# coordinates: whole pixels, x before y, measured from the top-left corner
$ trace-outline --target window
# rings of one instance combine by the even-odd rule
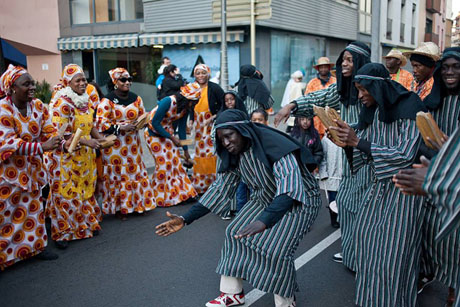
[[[143,19],[143,4],[142,0],[70,0],[71,15],[72,19],[72,24],[84,24],[93,23],[127,21],[132,20]]]
[[[431,20],[427,18],[426,21],[426,26],[425,33],[432,33],[433,31],[432,27],[433,23],[432,20]]]
[[[370,34],[371,34],[371,0],[360,0],[359,7],[359,31],[363,33]]]

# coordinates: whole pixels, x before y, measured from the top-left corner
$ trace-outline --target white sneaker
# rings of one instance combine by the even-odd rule
[[[333,260],[334,261],[338,263],[342,263],[343,261],[342,253],[336,253],[335,255],[334,253]]]
[[[239,294],[229,294],[221,293],[221,295],[213,300],[212,300],[207,303],[206,302],[206,307],[220,307],[235,306],[239,306],[244,305],[245,301],[245,299],[244,292],[243,292]]]

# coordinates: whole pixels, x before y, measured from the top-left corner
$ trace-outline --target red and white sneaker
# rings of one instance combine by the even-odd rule
[[[229,294],[221,293],[221,295],[213,300],[212,300],[207,303],[206,302],[206,307],[222,307],[235,306],[239,306],[244,305],[245,301],[244,291],[239,294]]]

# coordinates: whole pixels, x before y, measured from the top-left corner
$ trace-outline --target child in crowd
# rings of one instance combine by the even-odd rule
[[[258,109],[254,111],[253,111],[250,116],[250,120],[253,122],[262,124],[267,125],[268,125],[268,113],[263,109]]]
[[[311,152],[313,156],[319,166],[323,158],[323,151],[320,137],[318,132],[314,127],[312,118],[308,117],[297,117],[295,120],[294,126],[291,132],[291,136],[298,140],[301,144],[307,147]]]

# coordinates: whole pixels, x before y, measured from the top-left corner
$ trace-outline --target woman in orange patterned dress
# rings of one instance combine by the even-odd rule
[[[180,92],[159,101],[157,107],[151,111],[149,123],[144,135],[152,155],[155,159],[155,171],[152,176],[152,180],[154,189],[154,197],[158,206],[163,207],[173,206],[185,201],[198,195],[181,163],[179,148],[181,145],[179,139],[185,139],[186,135],[187,112],[192,108],[193,103],[199,99],[201,90],[200,86],[196,83],[192,83],[180,88]],[[190,157],[187,146],[183,146],[185,158],[190,163]],[[179,137],[174,136],[174,127],[177,122]]]
[[[35,82],[23,67],[11,65],[0,78],[0,97],[6,96],[0,102],[0,270],[22,260],[36,255],[40,259],[49,260],[56,259],[57,255],[44,251],[47,241],[47,236],[45,228],[45,219],[41,199],[41,188],[47,183],[41,155],[45,151],[52,150],[60,146],[62,140],[57,136],[52,137],[55,131],[46,108],[39,99],[34,99],[35,89]]]
[[[118,137],[114,145],[102,151],[103,169],[102,190],[102,209],[104,214],[117,214],[122,220],[126,220],[126,215],[133,212],[142,213],[152,210],[156,207],[153,197],[153,189],[148,177],[146,167],[142,159],[142,150],[139,132],[134,124],[139,117],[143,115],[145,111],[141,97],[130,91],[132,79],[127,70],[123,68],[116,68],[109,71],[110,79],[108,85],[110,92],[100,103],[97,110],[97,124],[99,131],[105,134],[114,134]]]
[[[75,64],[69,64],[64,69],[61,76],[62,89],[56,92],[50,104],[50,110],[52,114],[52,120],[55,126],[60,131],[65,129],[63,138],[68,139],[76,132],[77,128],[82,129],[82,136],[79,142],[79,147],[72,153],[59,149],[52,153],[45,155],[45,163],[50,179],[50,193],[48,197],[46,212],[51,219],[52,239],[56,241],[56,246],[63,249],[68,246],[69,241],[79,239],[90,238],[99,233],[100,227],[99,222],[101,214],[94,195],[97,173],[95,158],[95,151],[101,147],[99,141],[104,138],[97,130],[94,124],[93,110],[89,96],[86,92],[87,82],[82,68]]]
[[[202,90],[200,99],[194,109],[195,146],[195,151],[192,183],[198,194],[203,194],[214,181],[216,177],[216,157],[214,153],[214,148],[212,138],[212,123],[211,118],[217,114],[221,109],[224,102],[224,92],[217,83],[209,82],[211,71],[207,65],[203,64],[198,64],[194,69],[194,74],[195,78]]]

